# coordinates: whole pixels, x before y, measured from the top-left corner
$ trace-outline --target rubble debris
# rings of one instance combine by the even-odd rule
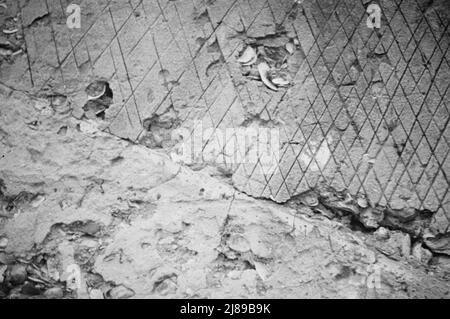
[[[419,237],[424,234],[425,229],[429,228],[433,217],[433,213],[428,211],[419,211],[412,209],[394,210],[387,208],[384,213],[385,217],[379,224],[383,226],[392,229],[397,229],[408,233],[415,238]]]
[[[287,61],[288,57],[291,54],[286,50],[285,46],[264,46],[260,48],[262,49],[261,50],[265,60],[276,68],[281,68],[283,64]]]
[[[401,237],[401,252],[403,256],[407,257],[411,255],[411,245],[412,245],[410,236],[407,234],[403,234],[403,237]]]
[[[4,237],[0,237],[0,250],[2,250],[6,249],[6,248],[8,245],[8,238]]]
[[[369,206],[369,204],[365,196],[358,196],[357,201],[358,206],[364,209],[368,208]]]
[[[41,20],[49,15],[46,4],[41,0],[37,0],[35,1],[30,1],[24,8],[22,14],[22,22],[24,27],[28,27]]]
[[[78,237],[87,236],[92,237],[96,237],[100,236],[103,228],[101,224],[91,220],[85,221],[77,221],[70,224],[66,224],[60,223],[56,224],[51,227],[51,230],[47,236],[47,240],[51,239],[54,234],[65,233],[75,235]]]
[[[13,256],[10,254],[4,252],[0,252],[0,264],[9,265],[13,264],[15,260]]]
[[[19,299],[41,299],[46,298],[59,299],[64,296],[64,290],[62,284],[49,278],[44,266],[46,262],[45,256],[39,254],[32,254],[24,258],[10,256],[7,260],[0,259],[0,265],[7,262],[7,264],[0,266],[0,298]]]
[[[0,217],[8,218],[12,218],[16,214],[20,212],[25,209],[33,208],[31,204],[35,200],[38,195],[25,191],[23,191],[16,195],[11,195],[5,196],[7,195],[0,196],[0,206],[1,210],[0,213]]]
[[[87,235],[95,237],[101,230],[102,229],[101,225],[93,221],[88,221],[84,223],[79,227],[77,227],[79,231]]]
[[[335,214],[329,209],[327,208],[323,205],[319,203],[320,204],[316,207],[314,207],[314,213],[317,213],[331,220],[331,219],[335,218]]]
[[[111,299],[128,299],[132,298],[135,294],[135,293],[132,289],[128,288],[123,285],[120,285],[113,288],[109,291],[107,293],[107,297]]]
[[[64,294],[63,290],[59,287],[48,288],[44,293],[44,296],[48,298],[49,299],[59,299],[63,298]]]
[[[295,59],[294,54],[296,50],[295,44],[290,40],[286,43],[282,45],[278,45],[286,40],[283,38],[276,38],[266,39],[254,39],[252,45],[248,45],[238,60],[242,67],[242,74],[250,79],[261,81],[270,89],[276,91],[280,88],[287,88],[291,83],[291,76],[288,71],[289,67],[289,63],[287,63],[291,56]],[[259,61],[258,65],[255,68],[251,67]],[[253,49],[257,46],[257,50]]]
[[[380,223],[384,218],[384,214],[382,210],[375,208],[367,207],[369,208],[364,209],[359,215],[359,221],[368,229],[376,229],[379,227]]]
[[[291,82],[282,77],[275,77],[273,78],[272,79],[272,83],[279,87],[287,87],[290,83]]]
[[[143,127],[145,131],[143,133],[139,138],[139,143],[144,145],[150,148],[165,148],[173,146],[178,141],[172,140],[173,136],[173,130],[179,127],[181,123],[178,112],[172,105],[165,110],[159,114],[154,114],[148,118],[143,121]]]
[[[12,284],[17,285],[23,284],[26,281],[27,277],[27,273],[26,266],[25,266],[21,264],[16,264],[9,267],[7,274],[7,281],[11,282]]]
[[[392,74],[381,58],[367,54],[366,45],[342,51],[340,45],[346,32],[323,33],[323,14],[315,16],[314,10],[339,10],[344,8],[325,8],[312,2],[304,6],[272,2],[270,8],[261,1],[226,10],[227,1],[210,1],[194,14],[184,5],[178,16],[188,28],[186,47],[168,41],[180,37],[183,30],[171,25],[173,19],[157,19],[155,28],[176,32],[168,37],[138,37],[145,19],[123,21],[124,42],[106,48],[88,43],[72,43],[60,35],[56,14],[40,0],[23,3],[25,31],[14,23],[1,27],[8,32],[0,32],[1,62],[5,68],[4,81],[21,100],[3,99],[1,131],[14,153],[2,163],[2,177],[12,186],[10,192],[26,189],[25,193],[12,196],[0,187],[3,215],[16,218],[0,220],[5,225],[6,243],[0,237],[0,278],[6,281],[0,285],[0,296],[61,298],[77,285],[69,280],[64,284],[66,265],[80,264],[85,284],[78,297],[86,293],[93,299],[162,296],[178,297],[185,292],[192,297],[261,297],[282,295],[286,297],[335,297],[367,290],[354,284],[372,266],[383,265],[383,289],[376,289],[376,295],[392,297],[420,294],[442,296],[448,289],[448,283],[430,270],[428,264],[448,265],[448,239],[428,227],[433,212],[393,209],[391,198],[398,193],[402,207],[418,205],[403,186],[413,179],[409,173],[418,166],[402,167],[418,158],[441,172],[446,157],[437,148],[430,160],[422,158],[419,146],[413,145],[412,161],[397,161],[411,147],[406,140],[399,154],[383,149],[374,154],[383,138],[380,134],[401,134],[406,122],[425,127],[415,109],[405,108],[399,123],[372,126],[376,113],[355,112],[355,118],[343,119],[344,125],[335,132],[333,125],[349,106],[361,110],[359,102],[369,102],[345,90],[352,88],[374,90],[377,99],[386,99],[383,81],[369,78]],[[203,115],[212,127],[285,125],[288,138],[295,128],[306,140],[290,143],[279,167],[282,175],[260,176],[264,188],[260,194],[285,193],[285,198],[310,188],[318,176],[308,174],[312,171],[341,188],[349,187],[353,195],[333,190],[326,194],[315,189],[296,198],[298,208],[259,201],[236,191],[239,187],[203,184],[208,167],[200,172],[177,166],[161,153],[112,136],[132,128],[143,132],[139,142],[147,147],[164,149],[172,144],[171,133],[180,123],[189,125]],[[92,82],[84,94],[79,85],[99,73],[111,76],[124,99],[136,97],[137,118],[132,115],[127,123],[118,112],[117,122],[107,123],[112,117],[113,92],[106,81]],[[290,165],[290,157],[301,160],[302,150],[314,148],[307,134],[327,139],[335,133],[338,138],[328,146],[333,153],[328,164]],[[27,99],[28,80],[33,88],[49,85],[37,111]],[[431,194],[444,201],[439,179],[420,167],[417,173],[430,178]],[[381,194],[387,207],[377,205],[375,194],[355,196],[353,191],[360,189],[383,192],[395,185],[394,194]],[[31,41],[29,46],[13,41],[23,35],[33,39],[38,32],[47,41],[53,36],[57,32],[51,47],[42,41]],[[77,111],[81,106],[89,121],[73,124],[70,114],[72,101]],[[31,169],[23,164],[22,145],[33,145]],[[410,61],[403,84],[422,66],[420,58]],[[34,250],[17,258],[4,252],[22,245]],[[16,265],[26,266],[25,279],[12,280],[11,270]],[[90,192],[91,178],[105,178],[104,188]],[[250,30],[243,26],[253,20],[238,19],[250,9],[256,14]],[[437,127],[442,136],[443,128],[437,113],[426,133]],[[408,98],[399,93],[397,112],[405,101],[413,105],[414,95]],[[369,59],[381,69],[369,70],[357,81]],[[229,60],[239,46],[244,50],[235,64]],[[87,37],[105,36],[86,25]],[[75,93],[87,98],[80,105],[71,100]],[[76,52],[60,62],[57,52],[71,52]],[[361,162],[359,156],[365,152],[375,157]],[[85,14],[100,12],[94,2]],[[112,124],[105,134],[98,129],[102,124]],[[23,52],[28,53],[13,64],[12,57]],[[396,56],[402,52],[384,52],[384,56]],[[426,79],[414,86],[426,89]],[[430,92],[439,95],[441,83]],[[172,266],[171,273],[156,274]],[[138,52],[151,50],[143,59]],[[112,16],[123,16],[110,7]],[[85,132],[97,132],[95,137],[80,133]],[[103,49],[112,54],[97,56]],[[426,36],[432,50],[434,40]],[[354,124],[360,129],[345,131]],[[271,94],[264,86],[280,92]],[[441,98],[430,93],[431,101]],[[196,23],[189,23],[189,17],[195,17]],[[419,201],[438,201],[426,197]],[[41,12],[33,9],[42,4]]]
[[[104,284],[104,280],[102,276],[100,274],[94,273],[89,273],[91,272],[87,273],[86,273],[85,277],[87,286],[93,288],[93,289],[97,289]]]
[[[85,90],[88,97],[88,100],[96,100],[102,97],[106,92],[108,85],[107,81],[98,80],[93,82],[92,82]]]
[[[58,114],[64,115],[69,113],[71,110],[71,106],[67,96],[63,94],[54,93],[46,96],[47,99],[50,103],[50,107]]]
[[[88,99],[87,103],[83,106],[84,116],[90,119],[100,119],[104,120],[106,115],[106,110],[112,105],[113,101],[113,92],[107,81],[102,80],[98,80],[91,83],[85,90],[87,95]]]
[[[439,254],[444,254],[450,256],[450,233],[445,233],[447,234],[439,234],[434,237],[431,237],[425,238],[425,245],[433,252]]]
[[[17,29],[9,30],[4,29],[2,32],[7,35],[9,35],[17,33],[19,30],[16,28]]]
[[[429,265],[433,266],[438,267],[448,272],[450,272],[450,257],[449,257],[445,255],[436,255],[438,256],[433,256],[433,257],[429,263]]]
[[[63,126],[59,128],[57,132],[57,134],[61,136],[65,136],[66,135],[68,131],[68,127],[67,126]]]
[[[30,203],[31,207],[36,208],[40,206],[46,199],[46,197],[45,196],[41,194],[37,194],[32,200]]]
[[[91,299],[104,299],[104,296],[103,292],[99,289],[91,289],[89,293],[90,300]]]
[[[7,270],[8,266],[6,265],[0,265],[0,284],[2,284],[4,282],[5,274]]]
[[[342,215],[342,213],[349,214],[355,216],[359,216],[360,210],[353,199],[348,194],[344,197],[345,196],[336,196],[332,191],[326,190],[328,191],[320,191],[320,202],[326,207],[334,211],[337,215]]]
[[[376,248],[380,252],[390,258],[394,260],[401,260],[407,258],[411,255],[411,240],[410,236],[399,231],[394,231],[389,233],[389,238],[380,240],[375,237],[374,239],[369,239],[368,242]]]
[[[0,47],[0,56],[2,56],[7,57],[12,56],[13,52],[14,53],[11,49],[7,49]]]
[[[379,240],[385,240],[389,239],[390,235],[390,231],[387,229],[383,227],[379,227],[374,233],[375,237]]]
[[[418,261],[425,264],[429,264],[429,263],[433,257],[433,256],[432,252],[425,248],[423,246],[421,242],[418,242],[414,244],[412,250],[412,256]]]
[[[242,74],[248,78],[254,80],[261,81],[261,79],[260,75],[258,71],[253,69],[247,69],[243,70]]]

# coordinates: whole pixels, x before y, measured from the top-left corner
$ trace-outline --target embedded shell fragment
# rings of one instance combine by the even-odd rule
[[[104,95],[106,91],[106,88],[107,86],[105,81],[102,81],[98,80],[100,81],[95,81],[90,84],[86,89],[86,93],[88,96],[88,100],[94,100],[98,99]]]
[[[263,62],[258,65],[258,69],[261,79],[266,86],[272,90],[277,91],[278,91],[278,89],[271,81],[268,76],[269,70],[270,72],[270,67],[267,63]]]
[[[278,86],[279,87],[285,87],[289,85],[290,83],[289,81],[281,77],[277,77],[273,79],[272,78],[272,83]]]
[[[237,61],[242,64],[245,65],[251,65],[255,63],[256,63],[257,58],[257,54],[255,50],[255,49],[250,46],[248,46],[244,51],[242,55]]]

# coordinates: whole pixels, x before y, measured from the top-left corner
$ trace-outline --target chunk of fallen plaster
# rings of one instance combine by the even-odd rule
[[[135,294],[133,290],[122,285],[115,287],[108,292],[108,296],[109,295],[111,299],[127,299],[132,298]]]

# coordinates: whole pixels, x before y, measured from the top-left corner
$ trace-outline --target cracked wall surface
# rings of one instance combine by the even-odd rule
[[[12,298],[251,298],[442,298],[449,295],[448,274],[450,270],[450,253],[440,241],[434,247],[440,253],[434,256],[422,242],[407,233],[381,227],[374,233],[361,232],[345,227],[343,223],[312,212],[306,205],[282,206],[269,202],[256,200],[237,191],[221,173],[207,168],[195,171],[172,162],[162,151],[156,151],[124,141],[102,132],[91,123],[74,119],[66,114],[38,108],[43,102],[12,91],[10,96],[1,102],[2,136],[7,150],[1,160],[2,187],[0,224],[0,270],[5,272],[0,285],[0,296]],[[75,265],[81,268],[81,287],[69,285],[70,269]]]
[[[373,30],[366,27],[368,1],[265,1],[261,0],[213,1],[81,1],[83,23],[80,30],[69,30],[66,25],[65,1],[40,1],[11,3],[22,15],[24,54],[14,57],[14,63],[2,64],[2,81],[8,86],[23,90],[56,93],[71,96],[78,106],[74,116],[81,116],[85,98],[84,89],[92,80],[101,77],[109,81],[115,94],[113,106],[106,112],[104,130],[125,139],[147,141],[142,136],[145,121],[157,115],[167,117],[178,126],[194,129],[200,122],[204,128],[223,129],[252,125],[280,128],[282,145],[279,164],[275,172],[267,172],[258,164],[233,165],[225,158],[217,161],[233,170],[236,187],[252,196],[270,198],[282,203],[324,181],[339,190],[347,189],[353,194],[366,194],[371,203],[397,209],[412,208],[434,211],[445,217],[449,212],[448,155],[448,78],[450,73],[448,61],[449,35],[448,5],[443,1],[379,1],[383,15],[380,29]],[[290,41],[296,43],[295,52],[287,61],[287,69],[293,80],[288,88],[273,92],[262,84],[247,77],[236,60],[247,44],[278,52]],[[172,144],[149,142],[150,147]],[[212,137],[203,143],[210,144]]]
[[[381,29],[366,28],[368,1],[306,0],[133,0],[71,1],[81,6],[81,29],[69,29],[66,24],[68,0],[3,1],[0,8],[0,26],[7,31],[0,35],[0,195],[0,271],[5,271],[0,294],[19,297],[65,286],[68,265],[78,264],[83,270],[83,288],[77,292],[80,297],[258,297],[447,297],[450,248],[449,225],[449,88],[450,7],[445,1],[377,0],[382,10]],[[168,155],[181,144],[172,134],[178,127],[193,131],[199,127],[216,132],[231,128],[268,128],[280,131],[280,157],[275,170],[267,171],[260,163],[246,164],[232,162],[233,155],[225,152],[227,144],[242,143],[236,135],[221,145],[224,151],[205,162],[182,165]],[[271,89],[263,82],[256,66],[266,62],[287,84]],[[254,64],[241,63],[248,47],[256,51]],[[370,285],[374,272],[381,272],[380,286]],[[213,133],[201,142],[203,151],[217,136]],[[104,84],[109,93],[91,99]]]

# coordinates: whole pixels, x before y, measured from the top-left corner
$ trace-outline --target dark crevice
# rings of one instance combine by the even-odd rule
[[[84,117],[91,119],[97,118],[105,121],[106,114],[106,110],[113,104],[113,99],[114,95],[112,90],[108,82],[102,80],[93,82],[85,89],[89,99],[83,107]]]
[[[352,231],[356,231],[368,234],[372,234],[374,231],[373,229],[369,229],[361,222],[357,216],[352,215],[351,217],[350,224],[349,226]]]
[[[439,234],[429,239],[429,233],[432,221],[436,213],[428,210],[407,209],[401,210],[394,210],[388,207],[377,206],[364,208],[359,206],[358,199],[345,192],[338,192],[327,187],[326,190],[322,188],[313,190],[294,197],[285,204],[296,209],[300,212],[302,211],[301,207],[305,207],[309,206],[312,212],[333,220],[337,220],[341,222],[353,231],[360,232],[364,234],[374,234],[381,226],[391,231],[401,232],[410,236],[412,245],[417,243],[421,243],[434,254],[443,254],[448,256],[450,252],[446,247],[450,241],[450,233]],[[316,198],[316,202],[311,204],[311,200],[306,199],[311,196]]]

